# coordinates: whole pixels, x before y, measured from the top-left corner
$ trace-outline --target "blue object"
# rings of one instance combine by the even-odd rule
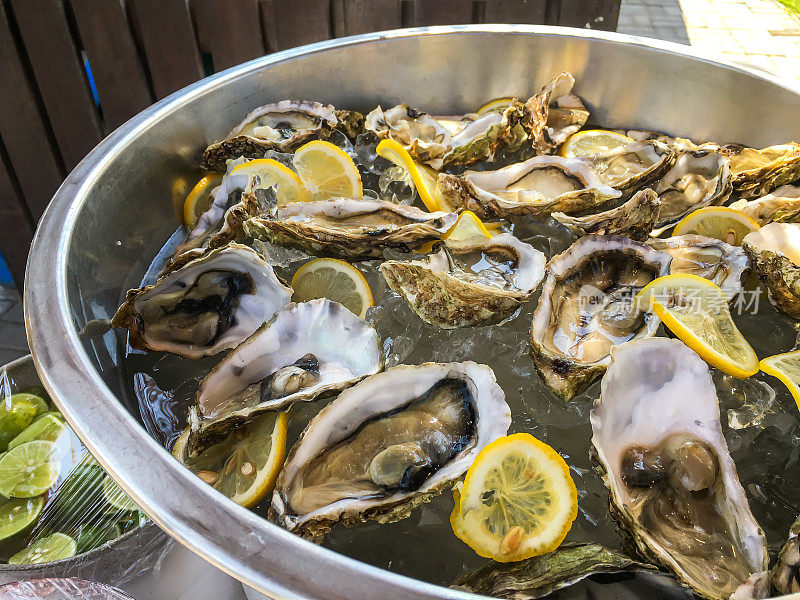
[[[98,108],[100,104],[99,98],[93,77],[90,65],[88,59],[84,57],[84,65],[88,80],[89,85],[95,104]]]
[[[13,281],[9,270],[1,254],[0,256],[0,285],[13,285]]]

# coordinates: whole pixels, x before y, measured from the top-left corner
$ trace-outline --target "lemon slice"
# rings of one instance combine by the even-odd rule
[[[492,100],[481,106],[476,112],[477,115],[482,116],[496,112],[502,112],[509,107],[511,103],[514,99],[510,97],[500,97]]]
[[[340,197],[363,198],[363,191],[360,175],[355,164],[349,155],[343,150],[330,142],[315,140],[304,145],[295,152],[293,161],[303,185],[309,192],[313,200],[327,199],[333,197]]]
[[[790,352],[771,356],[761,360],[759,366],[762,371],[777,378],[784,383],[792,395],[800,411],[800,350]]]
[[[640,306],[649,306],[670,330],[682,341],[711,365],[728,374],[741,379],[749,377],[758,372],[759,364],[756,354],[736,326],[731,316],[724,292],[710,280],[691,274],[674,274],[657,278],[640,291],[636,299]]]
[[[297,201],[305,201],[309,199],[309,195],[298,175],[286,166],[273,159],[256,159],[238,165],[231,170],[231,174],[245,174],[259,177],[260,185],[264,188],[276,186],[277,201],[279,205]]]
[[[631,138],[620,133],[606,130],[583,130],[575,133],[566,140],[558,153],[563,157],[568,158],[572,158],[602,153],[635,141]]]
[[[283,463],[286,445],[288,413],[268,412],[259,416],[243,427],[233,430],[226,438],[203,451],[196,457],[189,457],[185,451],[189,435],[189,428],[183,431],[172,448],[174,456],[207,483],[239,504],[246,507],[253,507],[271,491]]]
[[[330,258],[319,258],[310,261],[301,266],[293,277],[290,284],[294,291],[293,298],[294,302],[303,302],[319,298],[326,298],[340,303],[361,318],[365,317],[367,309],[373,305],[373,298],[369,285],[360,271],[352,265],[344,261]]]
[[[51,562],[71,557],[75,555],[77,550],[77,546],[75,540],[69,536],[62,533],[53,533],[53,534],[39,539],[32,543],[28,547],[9,558],[9,564],[39,564]]]
[[[501,562],[517,561],[550,552],[561,544],[577,516],[578,504],[576,488],[566,463],[555,450],[528,434],[520,433],[500,438],[484,448],[469,469],[451,516],[451,523],[454,533],[481,556]]]
[[[191,231],[196,226],[201,215],[208,210],[213,201],[211,191],[219,185],[223,177],[218,174],[211,174],[201,178],[187,196],[184,202],[183,209],[183,220],[186,227]]]
[[[488,229],[486,225],[473,212],[464,210],[459,216],[456,222],[442,237],[443,240],[449,240],[457,242],[465,241],[474,238],[482,238],[487,239],[492,237],[498,233],[496,230],[492,231]],[[426,253],[431,251],[438,240],[434,240],[421,246],[417,251],[421,253]],[[499,227],[499,223],[491,224]]]
[[[406,169],[409,173],[422,202],[428,210],[432,212],[446,209],[442,208],[442,203],[436,188],[438,177],[438,172],[431,168],[415,162],[402,145],[391,139],[384,139],[378,145],[376,149],[377,154],[398,166]]]
[[[724,241],[732,245],[739,246],[746,235],[761,228],[759,224],[741,211],[728,207],[719,207],[715,206],[702,208],[691,212],[675,225],[673,235],[697,234]]]

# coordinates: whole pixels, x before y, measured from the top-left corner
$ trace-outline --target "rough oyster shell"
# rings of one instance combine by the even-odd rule
[[[780,551],[777,562],[772,569],[772,582],[779,593],[784,594],[800,593],[800,516],[792,526],[789,533],[789,538]]]
[[[783,185],[765,196],[752,200],[741,199],[731,204],[730,207],[739,210],[763,226],[773,222],[800,222],[800,187],[792,185]]]
[[[227,160],[243,157],[248,158],[261,158],[268,149],[284,152],[291,151],[310,139],[325,139],[333,129],[338,129],[353,140],[363,127],[364,116],[354,111],[340,111],[317,102],[284,100],[257,108],[247,115],[224,139],[209,146],[204,152],[202,160],[202,167],[208,170],[225,172]]]
[[[283,409],[295,402],[308,401],[345,388],[365,377],[381,370],[383,363],[380,341],[375,330],[338,303],[325,299],[285,306],[212,369],[200,384],[190,418],[192,447],[206,445],[225,432],[248,422],[263,411]]]
[[[623,344],[612,349],[613,360],[602,382],[601,396],[591,412],[595,457],[604,482],[609,489],[611,513],[631,535],[641,553],[672,571],[700,595],[715,600],[727,599],[744,580],[766,569],[768,560],[764,534],[750,512],[746,496],[739,481],[720,426],[718,401],[709,368],[699,356],[677,339],[656,338]]]
[[[582,156],[581,159],[589,163],[602,182],[622,192],[625,197],[642,188],[651,185],[662,177],[674,164],[678,153],[664,143],[654,140],[634,142],[605,152],[587,156]]]
[[[607,235],[623,235],[639,241],[646,241],[658,220],[661,203],[658,196],[652,189],[646,188],[634,194],[629,200],[614,208],[598,212],[586,211],[590,214],[581,214],[577,216],[572,216],[557,212],[550,215],[555,219],[570,230],[576,237],[590,234]]]
[[[699,235],[684,235],[667,238],[654,238],[646,242],[653,247],[672,256],[670,267],[670,274],[678,274],[689,273],[703,277],[713,282],[723,290],[729,302],[735,298],[742,290],[742,280],[744,273],[750,268],[750,262],[742,248],[728,244],[723,241]]]
[[[401,365],[372,376],[343,392],[312,419],[288,456],[276,486],[269,515],[271,520],[289,530],[318,541],[338,521],[351,526],[370,519],[385,523],[404,519],[418,505],[429,500],[463,475],[478,453],[490,442],[505,434],[511,421],[510,410],[490,368],[473,362],[457,363],[427,363],[417,366]]]
[[[771,223],[744,237],[742,247],[754,265],[755,270],[767,289],[769,299],[776,308],[791,318],[800,319],[800,224],[790,223]]]
[[[621,236],[590,236],[579,239],[564,252],[552,258],[547,267],[546,277],[532,323],[530,340],[531,352],[536,368],[546,385],[562,399],[568,400],[583,391],[604,372],[611,360],[610,351],[614,345],[630,340],[653,336],[661,321],[653,314],[638,310],[633,300],[639,289],[654,279],[667,274],[671,257],[646,245]]]
[[[111,321],[112,326],[126,328],[130,331],[129,342],[134,348],[168,352],[191,358],[213,355],[238,345],[291,300],[292,289],[283,284],[260,255],[248,247],[233,243],[225,247],[214,250],[161,277],[152,285],[128,291],[125,301]]]
[[[543,253],[509,234],[503,233],[489,239],[475,238],[459,242],[443,242],[438,249],[421,260],[407,261],[385,261],[380,268],[388,286],[406,299],[414,311],[426,322],[444,328],[451,328],[495,324],[509,317],[533,292],[544,276],[545,257]],[[483,267],[480,272],[475,272],[475,261]],[[477,261],[468,260],[476,257]]]
[[[266,240],[276,244],[296,247],[318,255],[357,259],[382,257],[384,248],[396,248],[406,251],[412,251],[429,242],[437,240],[450,229],[457,219],[457,215],[444,212],[426,212],[415,207],[396,204],[387,201],[344,198],[335,198],[327,200],[289,203],[278,208],[274,219],[257,217],[244,223],[244,231],[253,238]]]
[[[456,210],[463,209],[470,210],[482,218],[506,218],[525,215],[547,215],[554,212],[570,214],[598,206],[621,196],[620,192],[602,183],[586,162],[578,159],[569,159],[558,156],[542,155],[492,171],[466,171],[461,177],[443,173],[439,175],[437,187],[444,205]]]
[[[548,153],[563,142],[585,124],[590,114],[577,95],[571,92],[576,79],[569,73],[563,72],[557,76],[538,93],[533,96],[524,104],[524,115],[521,122],[528,135],[532,147],[541,153]]]
[[[726,146],[723,150],[730,158],[733,187],[741,198],[746,198],[765,195],[781,185],[792,183],[800,178],[800,144],[793,143],[771,146],[760,150],[752,148],[733,145]]]

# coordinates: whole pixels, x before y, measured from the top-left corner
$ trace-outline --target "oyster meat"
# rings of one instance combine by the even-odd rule
[[[527,215],[548,215],[554,212],[571,214],[601,205],[621,196],[620,192],[603,183],[584,160],[542,155],[492,171],[466,171],[461,177],[444,173],[439,175],[437,187],[444,205],[456,210],[465,209],[470,210],[482,218],[505,218]]]
[[[754,266],[756,272],[767,289],[769,299],[776,308],[791,318],[800,319],[800,224],[773,222],[745,236],[741,245]]]
[[[480,451],[490,442],[505,434],[511,422],[510,410],[490,368],[473,362],[397,366],[372,376],[343,392],[313,418],[289,453],[273,494],[269,519],[287,529],[318,542],[336,521],[352,526],[369,519],[385,523],[404,519],[418,505],[429,500],[463,475]]]
[[[249,158],[262,158],[267,150],[274,150],[284,152],[292,151],[308,140],[315,139],[325,139],[335,128],[354,140],[363,126],[364,116],[354,111],[335,110],[332,106],[316,102],[284,100],[257,108],[247,115],[224,139],[209,146],[203,154],[202,163],[203,169],[224,172],[228,160],[242,157]]]
[[[760,149],[731,145],[726,146],[722,151],[730,156],[731,168],[734,189],[741,198],[746,198],[762,196],[785,184],[790,184],[800,179],[800,144],[794,143],[788,143]]]
[[[753,574],[766,570],[768,558],[764,534],[752,514],[722,433],[718,400],[709,368],[699,356],[677,339],[657,338],[630,342],[612,349],[612,361],[602,381],[601,394],[591,413],[592,441],[599,470],[610,493],[610,507],[613,515],[632,536],[640,552],[673,572],[699,595],[712,600],[726,599]]]
[[[741,199],[731,204],[731,208],[739,210],[763,226],[773,222],[800,222],[800,187],[792,185],[783,185],[765,196],[752,200]]]
[[[237,346],[291,300],[292,289],[283,284],[274,273],[272,267],[250,248],[236,243],[232,243],[226,247],[214,250],[161,277],[152,285],[128,291],[124,302],[111,321],[112,326],[129,329],[129,342],[134,348],[168,352],[190,358],[212,355]]]
[[[529,298],[544,276],[545,257],[543,253],[509,234],[501,233],[489,239],[477,237],[459,241],[443,241],[436,250],[420,260],[407,261],[389,260],[379,267],[389,287],[405,298],[415,312],[426,322],[444,328],[495,324],[511,316],[525,300]]]
[[[528,135],[531,146],[541,153],[548,153],[562,143],[571,135],[579,130],[588,121],[589,113],[578,96],[571,92],[576,80],[570,73],[565,72],[558,75],[525,103],[522,124]]]
[[[729,302],[735,298],[742,290],[742,280],[744,273],[750,268],[750,262],[742,248],[728,244],[720,240],[699,235],[685,235],[666,238],[654,238],[648,241],[649,246],[671,255],[670,274],[681,274],[688,273],[703,277],[713,282],[723,290]]]
[[[232,429],[250,421],[264,411],[282,409],[295,402],[314,400],[322,395],[343,389],[365,377],[381,370],[383,363],[380,341],[375,330],[338,303],[324,298],[303,303],[290,304],[279,311],[225,358],[201,381],[190,416],[191,434],[190,438],[192,449],[208,445]]]
[[[628,200],[613,208],[598,211],[588,210],[573,216],[558,212],[550,215],[556,220],[566,227],[576,236],[581,236],[590,234],[607,235],[623,235],[639,241],[646,241],[658,220],[661,203],[656,193],[652,189],[646,188],[636,193]]]
[[[537,370],[547,386],[562,399],[568,400],[583,391],[604,372],[611,360],[611,348],[628,340],[654,336],[660,322],[654,314],[639,310],[633,300],[640,289],[658,277],[668,274],[671,257],[644,244],[619,236],[598,236],[590,235],[579,239],[564,252],[552,258],[547,266],[546,276],[532,322],[530,343],[532,356]]]
[[[412,206],[406,206],[380,200],[335,198],[328,200],[291,203],[278,207],[275,218],[252,218],[244,224],[244,230],[251,237],[268,241],[275,244],[296,247],[314,254],[354,259],[382,257],[384,248],[396,248],[406,251],[412,251],[429,242],[437,240],[455,224],[458,215],[444,212],[427,212]]]
[[[652,184],[662,177],[674,164],[678,154],[664,143],[654,140],[634,142],[605,152],[587,156],[582,156],[581,159],[589,163],[602,182],[620,191],[627,197],[632,193]]]
[[[777,562],[772,569],[772,583],[780,594],[793,594],[800,593],[800,516],[792,526],[789,533],[789,538],[780,551]]]

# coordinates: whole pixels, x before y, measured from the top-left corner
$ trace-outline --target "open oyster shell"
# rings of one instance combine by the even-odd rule
[[[212,355],[237,346],[277,311],[291,301],[292,289],[283,284],[260,255],[248,247],[233,243],[225,247],[214,250],[161,277],[152,285],[128,291],[124,302],[111,321],[112,326],[129,329],[129,342],[134,348],[174,353],[191,359]]]
[[[789,533],[789,538],[782,548],[779,554],[778,559],[771,572],[772,576],[772,582],[779,593],[784,594],[800,593],[800,517],[799,517],[792,526]]]
[[[601,182],[618,190],[626,197],[632,193],[656,182],[673,166],[677,157],[677,152],[664,143],[654,140],[634,142],[605,152],[587,156],[582,156],[581,159],[587,162],[598,176]]]
[[[291,304],[278,311],[270,321],[265,323],[220,362],[200,383],[190,418],[191,432],[190,445],[195,451],[199,445],[208,445],[226,432],[251,420],[264,411],[282,409],[296,402],[313,400],[323,395],[343,389],[365,377],[381,370],[383,363],[380,341],[375,330],[338,303],[324,298],[303,303]]]
[[[334,198],[329,200],[291,203],[278,207],[275,218],[254,218],[244,223],[244,231],[251,237],[268,241],[275,244],[293,246],[317,255],[357,259],[382,257],[384,248],[396,248],[406,251],[412,251],[429,242],[437,240],[450,229],[457,219],[457,215],[444,212],[426,212],[415,207],[396,204],[387,201],[345,198]]]
[[[616,207],[605,210],[595,211],[591,209],[573,216],[558,212],[550,215],[556,220],[566,227],[576,236],[581,236],[590,234],[607,235],[623,235],[639,241],[646,240],[658,221],[661,202],[658,196],[652,189],[646,188],[636,193],[628,200]]]
[[[727,599],[752,574],[766,570],[768,559],[764,534],[752,514],[722,433],[716,392],[708,366],[699,356],[677,339],[656,338],[623,344],[612,349],[613,360],[602,381],[601,396],[591,412],[592,441],[599,470],[610,493],[610,507],[613,515],[632,536],[640,552],[673,572],[700,595],[713,600]]]
[[[625,341],[653,336],[660,322],[656,315],[638,310],[634,302],[636,293],[653,280],[668,273],[671,257],[644,244],[621,236],[590,236],[579,239],[565,251],[550,260],[538,304],[533,316],[530,342],[532,355],[536,368],[546,385],[562,399],[568,400],[583,391],[604,372],[611,360],[610,351],[612,347]]]
[[[699,235],[684,235],[667,238],[652,238],[647,243],[652,247],[668,254],[673,258],[670,264],[670,274],[681,274],[688,273],[703,277],[713,282],[723,290],[729,302],[735,298],[742,290],[742,278],[750,266],[750,262],[742,248],[728,244],[720,240]]]
[[[740,199],[729,206],[744,213],[762,226],[774,222],[800,222],[800,187],[792,185],[783,185],[765,196],[752,200]]]
[[[318,542],[336,521],[351,526],[370,519],[385,523],[404,519],[418,505],[429,500],[463,475],[480,451],[490,442],[505,434],[511,421],[510,410],[490,368],[473,362],[457,363],[427,363],[415,366],[401,365],[372,376],[343,392],[314,417],[290,452],[277,482],[269,515],[271,520],[289,530]]]
[[[390,288],[403,296],[417,314],[426,322],[444,328],[451,328],[495,324],[509,317],[533,292],[544,276],[545,257],[543,253],[509,234],[503,233],[489,239],[474,238],[458,242],[447,241],[421,260],[407,261],[389,260],[380,265],[381,271]]]
[[[754,265],[755,270],[767,289],[769,299],[776,308],[791,318],[800,319],[800,224],[792,223],[771,223],[749,234],[743,239],[742,247]]]
[[[569,159],[558,156],[542,155],[492,171],[467,171],[461,176],[440,173],[437,185],[443,204],[455,210],[464,209],[470,210],[482,218],[507,218],[526,215],[548,215],[554,212],[571,214],[601,205],[621,196],[620,192],[602,183],[587,163],[578,159]]]
[[[528,135],[532,147],[541,153],[548,153],[563,142],[571,135],[579,130],[588,121],[589,113],[578,96],[571,92],[576,80],[570,73],[565,72],[558,75],[539,92],[533,96],[524,105],[524,115],[521,122]]]
[[[792,183],[800,179],[800,144],[794,143],[790,143],[767,147],[761,150],[735,145],[728,145],[723,150],[730,158],[733,187],[740,197],[747,198],[761,196],[770,192],[782,185]]]
[[[284,100],[256,108],[222,140],[211,145],[203,152],[202,165],[204,169],[223,172],[226,170],[226,160],[243,157],[248,158],[261,158],[268,149],[284,152],[292,151],[308,140],[315,139],[324,139],[336,128],[353,140],[363,127],[364,116],[356,112],[336,110],[331,106],[316,102]]]

